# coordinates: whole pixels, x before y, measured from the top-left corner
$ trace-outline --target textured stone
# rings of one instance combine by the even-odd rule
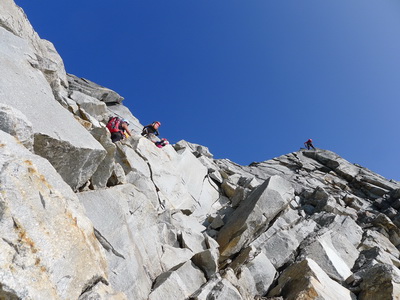
[[[42,73],[31,66],[30,59],[36,55],[27,42],[15,36],[0,26],[0,68],[2,72],[0,79],[0,96],[1,102],[9,105],[23,113],[31,123],[35,136],[34,145],[35,153],[49,160],[63,178],[73,189],[77,189],[89,179],[95,171],[105,155],[105,150],[74,118],[71,114],[55,101],[52,90]]]
[[[333,280],[311,259],[307,259],[292,265],[285,270],[279,278],[278,285],[269,292],[267,296],[282,296],[286,299],[315,299],[328,300],[339,299],[344,300],[348,299],[355,300],[356,296],[352,293]]]
[[[275,268],[280,268],[294,258],[299,246],[307,236],[315,231],[318,225],[312,220],[302,220],[300,216],[293,210],[290,210],[284,214],[264,233],[259,236],[252,244],[256,248],[261,250],[268,257]]]
[[[19,140],[26,148],[32,151],[33,149],[33,135],[32,124],[27,120],[26,116],[22,114],[19,110],[17,110],[10,106],[0,103],[0,130],[1,130],[13,136]]]
[[[69,97],[76,102],[79,106],[79,107],[83,109],[89,114],[97,120],[100,121],[107,122],[108,120],[108,113],[106,104],[95,98],[82,93],[78,91],[73,91],[70,95]]]
[[[208,173],[207,168],[202,165],[198,159],[187,149],[183,149],[176,153],[180,154],[176,156],[176,166],[177,170],[181,175],[190,193],[195,199],[199,199],[202,191],[202,187],[199,183],[203,182],[206,177]]]
[[[176,166],[176,162],[178,161],[178,155],[172,147],[168,146],[161,149],[156,147],[154,144],[145,138],[141,138],[135,141],[133,147],[138,154],[149,166],[151,174],[151,179],[157,188],[160,202],[165,204],[167,208],[179,209],[194,212],[196,205],[196,201],[190,193],[185,185],[185,183]]]
[[[241,289],[245,289],[248,296],[248,298],[254,299],[255,295],[262,295],[266,294],[274,280],[277,273],[276,270],[268,258],[263,253],[259,253],[253,260],[243,266],[240,273],[240,277],[238,280],[238,284],[240,284]]]
[[[218,270],[218,266],[219,252],[215,249],[208,249],[201,252],[195,254],[192,259],[193,263],[201,269],[205,274],[207,279],[210,279]]]
[[[336,237],[336,243],[332,241],[331,234],[327,233],[317,238],[303,249],[301,256],[303,258],[311,258],[332,278],[340,282],[344,281],[352,274],[351,269],[359,254],[356,248],[348,241],[344,238],[340,238]],[[335,247],[335,245],[340,246],[343,251],[339,251]],[[333,232],[332,235],[337,234]]]
[[[221,187],[225,194],[228,198],[233,198],[235,196],[236,192],[236,188],[237,186],[233,183],[226,179],[224,180],[223,181]]]
[[[1,137],[0,150],[0,204],[1,250],[0,298],[11,299],[205,299],[266,299],[265,293],[273,286],[276,299],[350,299],[354,297],[345,286],[366,299],[399,297],[398,278],[400,235],[400,217],[396,210],[400,207],[400,182],[386,179],[327,150],[293,152],[267,161],[241,166],[226,159],[215,160],[207,147],[183,141],[160,149],[140,135],[143,126],[122,103],[122,98],[116,92],[85,79],[71,75],[68,82],[62,60],[51,43],[40,38],[33,29],[23,12],[12,0],[3,0],[0,4],[0,102],[10,108],[0,110]],[[133,136],[113,145],[105,125],[109,116],[118,116],[128,120]],[[282,274],[278,283],[275,278],[277,269]],[[70,187],[79,192],[80,203]],[[33,155],[22,144],[44,158]],[[219,244],[212,238],[218,236]]]
[[[71,74],[67,74],[69,85],[69,89],[72,91],[77,91],[91,97],[103,102],[108,103],[121,103],[124,98],[114,91],[107,88],[101,86],[91,81],[84,78],[80,78],[76,76]]]
[[[149,300],[182,300],[186,299],[198,289],[200,288],[200,286],[206,282],[202,272],[197,268],[191,262],[187,262],[179,267],[161,275],[157,278],[155,285],[152,291],[149,296]]]
[[[162,256],[161,244],[159,240],[157,222],[155,218],[156,212],[147,197],[131,185],[120,185],[104,191],[95,191],[80,193],[79,198],[84,205],[88,216],[92,221],[96,230],[96,235],[103,247],[106,251],[109,268],[109,277],[110,282],[115,289],[124,292],[128,298],[139,299],[146,299],[151,289],[152,281],[145,271],[144,266],[147,265],[148,271],[152,273],[154,277],[162,272],[161,261],[153,258]],[[139,220],[138,217],[141,216],[141,212],[146,212],[147,217]],[[135,224],[140,223],[143,225],[147,225],[147,229],[139,228]],[[147,249],[153,250],[147,254]]]
[[[294,198],[293,189],[288,182],[278,176],[272,176],[269,180],[253,191],[245,201],[239,206],[220,231],[218,238],[218,242],[221,248],[221,256],[228,257],[233,254],[238,252],[245,245],[255,238],[252,236],[261,228],[266,225],[281,211],[285,209],[288,203]]]
[[[35,32],[22,9],[16,5],[12,0],[5,0],[0,3],[0,26],[11,33],[25,41],[33,51],[35,55],[29,56],[29,60],[30,66],[40,71],[51,87],[56,100],[64,104],[67,93],[66,88],[68,84],[64,67],[63,61],[51,42],[41,39],[37,33]],[[1,69],[5,71],[3,67]]]
[[[163,245],[162,247],[163,253],[161,259],[162,268],[164,271],[168,271],[190,260],[193,256],[193,252],[190,250],[186,248],[180,248],[174,247],[167,245]]]
[[[96,189],[101,188],[105,188],[111,176],[114,169],[115,163],[115,156],[116,148],[115,144],[111,142],[110,134],[106,128],[97,128],[93,130],[92,129],[91,133],[96,140],[102,145],[107,152],[106,157],[102,161],[93,175],[91,179],[92,188]]]
[[[111,287],[101,282],[97,284],[92,288],[81,295],[78,299],[79,300],[98,300],[102,299],[107,300],[128,300],[128,299],[124,293],[118,292],[114,292]]]
[[[204,146],[192,143],[182,140],[173,145],[176,151],[179,151],[183,149],[187,149],[191,151],[195,157],[205,156],[206,157],[212,159],[213,157],[208,148]]]
[[[224,278],[219,278],[221,277],[217,276],[211,279],[190,297],[191,300],[207,300],[211,299],[220,300],[228,299],[233,300],[242,300],[244,299],[239,292],[232,283],[228,280]]]
[[[383,264],[377,264],[370,269],[364,274],[363,279],[361,283],[361,291],[359,295],[358,299],[363,300],[388,299],[400,299],[400,273],[398,269],[392,266]]]
[[[2,289],[11,293],[20,299],[63,299],[72,298],[77,299],[83,290],[95,279],[107,281],[106,270],[106,261],[100,245],[95,238],[92,225],[88,218],[84,215],[84,211],[76,196],[50,164],[45,159],[33,154],[15,140],[12,136],[0,131],[0,188],[0,204],[1,208],[0,225],[1,233],[0,246],[1,260],[0,275]]]

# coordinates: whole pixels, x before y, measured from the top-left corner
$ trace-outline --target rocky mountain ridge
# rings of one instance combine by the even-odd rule
[[[215,159],[206,147],[184,141],[160,149],[140,135],[142,124],[123,104],[123,98],[116,92],[66,72],[61,58],[50,42],[40,39],[23,12],[12,0],[3,0],[0,4],[0,96],[0,250],[0,299],[164,299],[369,299],[400,299],[400,214],[400,182],[386,179],[327,150],[302,150],[262,162],[241,166],[226,159]],[[111,114],[130,120],[133,137],[113,144],[105,124]]]

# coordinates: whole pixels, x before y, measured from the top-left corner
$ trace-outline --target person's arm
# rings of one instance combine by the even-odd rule
[[[130,137],[132,135],[130,130],[129,129],[128,125],[125,123],[124,124],[123,122],[122,127],[128,134]]]
[[[157,137],[159,134],[159,133],[157,129],[155,129],[155,133],[154,133]]]

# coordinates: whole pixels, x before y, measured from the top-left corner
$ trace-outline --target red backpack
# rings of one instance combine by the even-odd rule
[[[117,117],[112,117],[108,122],[106,126],[109,130],[112,133],[119,132],[121,131],[119,127],[121,122],[121,119]]]

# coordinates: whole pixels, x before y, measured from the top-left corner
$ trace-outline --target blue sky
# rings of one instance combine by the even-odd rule
[[[155,0],[83,1],[17,0],[40,36],[52,42],[64,60],[67,72],[93,81],[116,91],[125,98],[124,103],[144,125],[158,119],[162,124],[159,133],[173,143],[182,139],[207,146],[216,158],[226,158],[243,165],[256,161],[263,161],[298,150],[307,138],[312,138],[317,147],[334,151],[351,162],[360,164],[390,179],[399,180],[400,150],[399,132],[400,92],[400,2],[396,0],[337,0],[333,1],[307,0],[278,1],[274,0]]]

